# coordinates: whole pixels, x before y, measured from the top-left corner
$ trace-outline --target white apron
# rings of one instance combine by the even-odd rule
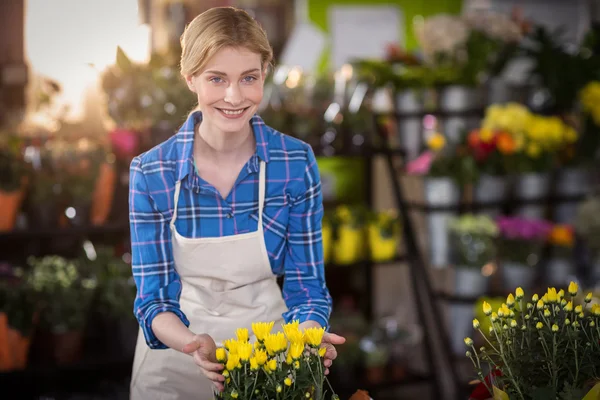
[[[175,267],[182,281],[180,304],[182,310],[190,322],[190,330],[196,334],[207,333],[219,344],[224,340],[234,337],[236,328],[247,327],[252,336],[251,323],[275,321],[274,331],[283,323],[282,314],[287,311],[276,277],[272,272],[264,239],[262,215],[265,197],[265,162],[260,162],[258,220],[258,229],[254,232],[216,238],[189,238],[181,236],[176,229],[175,224],[180,187],[180,180],[176,183],[174,199],[174,212],[170,224]],[[148,347],[140,328],[134,359],[131,384],[130,400],[206,400],[213,399],[213,385],[203,375],[191,356],[172,349],[153,350]]]

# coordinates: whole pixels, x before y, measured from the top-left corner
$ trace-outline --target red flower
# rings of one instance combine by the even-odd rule
[[[472,392],[470,396],[469,400],[486,400],[492,398],[493,394],[487,389],[492,387],[492,379],[497,376],[502,376],[502,372],[498,369],[495,369],[489,374],[485,377],[484,382],[479,383]]]

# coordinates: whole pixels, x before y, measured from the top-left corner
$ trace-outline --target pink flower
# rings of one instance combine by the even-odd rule
[[[434,158],[434,153],[430,151],[426,151],[416,159],[408,163],[406,167],[406,171],[408,174],[423,175],[428,173]]]

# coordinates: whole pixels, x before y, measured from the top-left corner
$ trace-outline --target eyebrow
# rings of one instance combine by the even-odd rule
[[[221,76],[227,76],[227,74],[223,72],[214,70],[208,70],[203,73],[218,75]],[[242,73],[241,75],[244,75],[250,73],[256,72],[260,72],[260,69],[256,68],[252,68],[254,69],[250,69],[243,72]]]

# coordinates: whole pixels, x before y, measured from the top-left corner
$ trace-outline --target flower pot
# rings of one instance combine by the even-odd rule
[[[516,207],[515,214],[526,218],[537,219],[542,219],[545,217],[546,201],[550,192],[550,175],[547,173],[528,173],[517,175],[514,180],[514,196],[516,201],[538,201],[538,204],[524,204]]]
[[[17,216],[20,210],[24,195],[24,191],[22,188],[15,191],[8,192],[0,191],[0,210],[3,210],[0,214],[0,232],[9,231],[13,230],[16,222]]]
[[[398,115],[398,126],[397,124],[399,142],[401,147],[406,150],[406,154],[407,160],[411,160],[417,158],[420,153],[422,145],[422,136],[423,130],[421,113],[425,111],[424,98],[424,92],[415,90],[407,89],[398,92],[396,96],[396,111]]]
[[[478,208],[480,213],[495,217],[500,214],[502,207],[500,204],[505,201],[509,193],[508,180],[503,176],[499,176],[484,174],[480,176],[478,181],[473,188],[473,199],[476,204],[496,203],[492,206]]]
[[[52,338],[53,340],[53,354],[57,365],[66,365],[73,364],[81,360],[83,345],[83,330],[72,330],[61,333],[54,333]]]
[[[91,211],[91,223],[94,225],[101,225],[105,223],[110,213],[112,206],[117,176],[114,164],[104,163],[100,167],[99,174],[97,179],[93,196]]]
[[[399,239],[399,230],[395,228],[395,232],[388,236],[383,235],[380,227],[375,224],[370,224],[368,227],[368,237],[369,243],[370,259],[375,262],[386,262],[394,259],[398,253]]]
[[[557,172],[554,191],[558,199],[563,197],[578,196],[585,196],[591,191],[592,185],[592,181],[591,170],[584,168],[565,168]],[[579,202],[571,200],[562,202],[560,201],[555,204],[553,211],[553,220],[558,223],[573,223],[579,206]]]
[[[479,127],[481,123],[481,118],[477,116],[457,116],[447,115],[439,118],[439,131],[442,132],[450,143],[460,143],[461,140],[465,132],[469,132]]]
[[[440,111],[450,113],[455,112],[474,111],[480,108],[483,104],[484,93],[480,88],[476,88],[460,85],[449,85],[440,89],[438,103]]]
[[[457,210],[440,211],[434,210],[427,211],[426,220],[429,242],[429,256],[430,264],[437,268],[442,268],[449,265],[450,255],[450,249],[448,227],[450,218],[457,213]],[[425,205],[434,207],[439,206],[447,207],[458,206],[460,199],[460,189],[456,183],[450,178],[424,178],[424,193]]]
[[[456,266],[455,269],[455,280],[454,294],[459,296],[472,297],[482,296],[488,292],[489,286],[489,277],[482,275],[480,268]]]
[[[502,263],[502,272],[504,291],[514,291],[517,287],[521,287],[525,290],[529,290],[533,287],[537,273],[537,268],[522,263],[510,262],[507,261]]]
[[[574,278],[575,270],[575,266],[571,260],[563,257],[553,257],[547,261],[545,268],[545,279],[548,285],[566,288]]]
[[[472,328],[472,321],[474,317],[474,305],[470,303],[468,304],[456,303],[449,306],[450,310],[448,323],[449,323],[451,347],[454,354],[464,355],[466,350],[464,342],[465,337],[471,336]]]
[[[365,244],[363,230],[361,229],[341,225],[338,229],[337,236],[338,236],[335,242],[333,252],[333,260],[335,264],[342,265],[347,265],[355,263],[363,259]]]
[[[21,332],[13,328],[9,325],[8,316],[4,313],[0,311],[0,371],[7,371],[20,370],[24,369],[27,365],[28,358],[31,341],[31,337],[23,335]]]

